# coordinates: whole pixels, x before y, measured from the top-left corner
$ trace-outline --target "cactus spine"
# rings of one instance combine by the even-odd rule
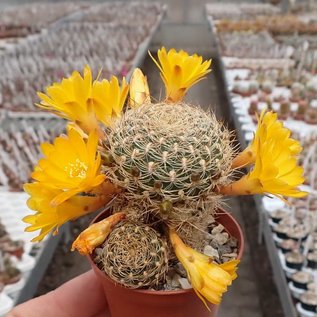
[[[157,231],[145,225],[140,225],[130,222],[121,222],[110,234],[103,246],[97,260],[99,261],[104,271],[114,280],[128,287],[133,288],[154,287],[162,281],[168,268],[167,249],[165,240],[163,240]]]

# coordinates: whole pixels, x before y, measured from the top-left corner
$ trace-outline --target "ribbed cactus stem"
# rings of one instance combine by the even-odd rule
[[[222,124],[218,122],[213,114],[204,112],[202,109],[184,104],[161,104],[143,105],[132,111],[127,111],[120,121],[113,127],[109,137],[109,152],[112,156],[116,166],[115,170],[106,167],[106,172],[112,181],[125,188],[130,195],[135,198],[141,196],[156,200],[176,202],[183,200],[199,200],[204,193],[211,193],[218,186],[227,184],[231,173],[231,164],[234,153],[230,137],[230,133]]]
[[[101,268],[106,272],[108,276],[119,283],[131,288],[155,287],[163,279],[168,269],[167,246],[165,241],[156,230],[145,225],[138,225],[129,221],[120,223],[110,234],[109,237],[104,244],[100,253],[97,259],[100,263]]]

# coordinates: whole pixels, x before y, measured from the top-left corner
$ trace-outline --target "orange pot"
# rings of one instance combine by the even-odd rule
[[[91,266],[103,286],[104,292],[109,305],[109,311],[107,316],[116,317],[195,317],[214,317],[217,313],[218,307],[214,305],[209,306],[211,310],[209,312],[193,290],[194,289],[170,291],[133,290],[120,285],[113,281],[103,272],[97,267],[91,257],[88,257]],[[238,240],[238,258],[240,259],[242,255],[244,247],[244,240],[242,231],[239,225],[231,215],[220,208],[216,217],[217,222],[223,225],[228,233]],[[92,222],[97,222],[103,219],[109,215],[109,211],[104,211]]]

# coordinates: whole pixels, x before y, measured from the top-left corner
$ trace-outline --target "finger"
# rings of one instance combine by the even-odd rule
[[[68,282],[52,292],[29,301],[16,307],[9,313],[7,317],[74,317],[93,317],[104,314],[107,304],[101,285],[92,271],[90,271]]]

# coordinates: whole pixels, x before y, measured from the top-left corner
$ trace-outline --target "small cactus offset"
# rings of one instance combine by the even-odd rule
[[[107,274],[110,277],[117,282],[127,287],[136,288],[155,287],[163,280],[168,268],[167,247],[166,241],[162,238],[156,230],[145,225],[138,225],[134,223],[126,221],[121,223],[112,231],[100,250],[97,259],[101,267]]]
[[[290,133],[277,119],[276,113],[263,111],[258,118],[258,128],[250,145],[240,153],[236,150],[230,131],[210,112],[182,101],[189,88],[204,78],[210,71],[211,61],[204,61],[200,55],[162,48],[157,53],[158,61],[151,56],[160,71],[166,93],[164,100],[152,104],[146,78],[139,68],[134,70],[129,86],[124,78],[121,85],[116,77],[106,80],[93,80],[90,68],[86,66],[82,77],[77,71],[68,78],[47,88],[47,94],[39,93],[41,107],[69,120],[67,134],[57,138],[53,144],[43,143],[42,148],[44,156],[35,168],[32,177],[35,181],[25,185],[25,191],[30,195],[28,206],[36,212],[23,219],[29,226],[26,231],[41,231],[33,241],[40,241],[50,232],[56,233],[62,224],[108,205],[112,214],[93,224],[81,233],[73,244],[73,248],[98,260],[99,267],[114,281],[131,288],[156,288],[167,283],[167,273],[180,265],[200,299],[219,305],[223,294],[235,278],[238,263],[236,250],[226,259],[219,259],[219,252],[212,247],[211,239],[215,239],[213,246],[222,246],[222,252],[227,253],[228,232],[222,233],[226,228],[217,222],[217,211],[225,195],[271,194],[280,197],[302,197],[307,194],[298,188],[304,181],[302,168],[298,166],[297,157],[301,150],[301,145],[290,137]],[[253,166],[246,176],[236,170],[246,166]]]

